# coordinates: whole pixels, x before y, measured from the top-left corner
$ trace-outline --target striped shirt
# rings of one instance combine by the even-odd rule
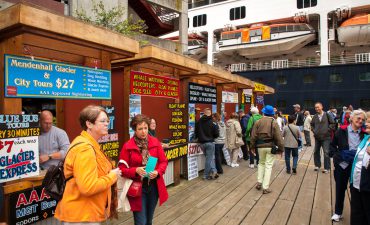
[[[69,147],[70,143],[69,139],[65,131],[61,129],[54,126],[52,126],[49,132],[45,133],[41,133],[39,137],[39,154],[42,155],[48,155],[59,151],[62,155],[62,159],[52,159],[45,162],[39,165],[44,169],[48,169],[51,165],[56,165],[65,157]]]

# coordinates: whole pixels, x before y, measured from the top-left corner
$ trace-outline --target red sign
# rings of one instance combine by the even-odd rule
[[[174,98],[176,99],[179,98],[179,80],[171,78],[144,73],[141,72],[131,71],[130,88],[132,94],[147,96]]]

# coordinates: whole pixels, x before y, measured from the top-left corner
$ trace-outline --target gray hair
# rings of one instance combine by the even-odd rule
[[[352,123],[353,117],[361,115],[363,115],[365,120],[367,119],[367,117],[366,113],[362,110],[354,110],[350,115],[350,120]]]
[[[259,113],[259,109],[256,107],[252,107],[250,110],[252,114],[258,114]]]

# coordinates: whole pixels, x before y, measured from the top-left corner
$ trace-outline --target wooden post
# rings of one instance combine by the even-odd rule
[[[217,98],[217,111],[221,116],[222,114],[221,110],[222,98],[223,84],[216,84]]]

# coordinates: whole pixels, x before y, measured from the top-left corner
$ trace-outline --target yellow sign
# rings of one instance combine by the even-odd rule
[[[255,82],[254,85],[254,91],[257,92],[265,92],[265,85]]]

